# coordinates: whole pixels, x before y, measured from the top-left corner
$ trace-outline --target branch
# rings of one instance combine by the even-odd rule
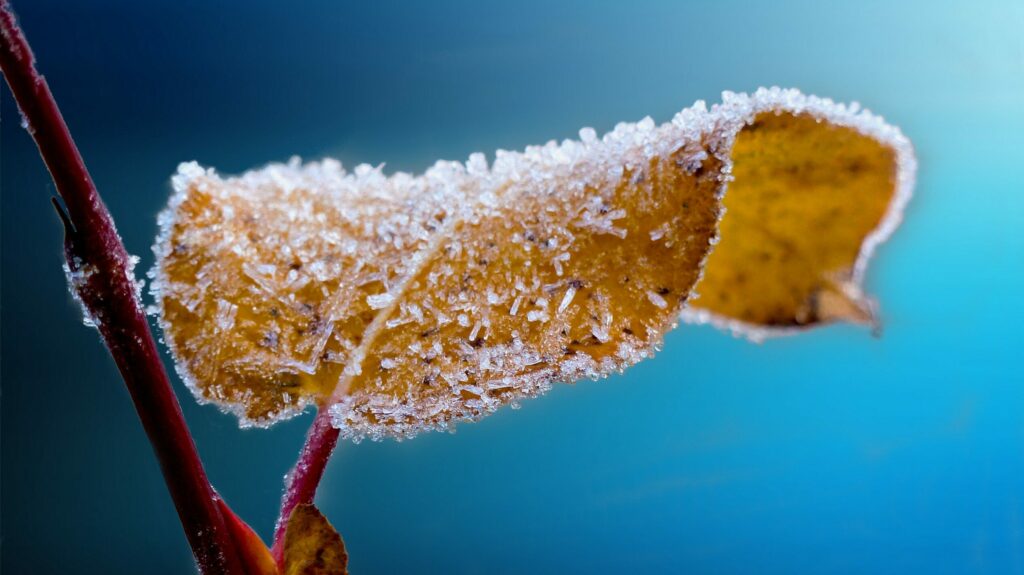
[[[218,506],[219,499],[209,482],[163,366],[139,300],[133,270],[133,264],[94,185],[44,78],[36,71],[34,57],[7,1],[0,0],[0,66],[67,210],[57,209],[65,227],[65,251],[71,284],[89,319],[93,319],[121,374],[156,455],[189,542],[201,570],[204,575],[245,573]]]
[[[301,504],[311,504],[327,464],[339,438],[339,430],[332,425],[330,416],[326,406],[321,406],[309,430],[303,447],[296,465],[286,478],[285,492],[282,497],[281,507],[274,534],[272,552],[279,566],[283,564],[283,549],[285,530],[290,516],[295,507]]]

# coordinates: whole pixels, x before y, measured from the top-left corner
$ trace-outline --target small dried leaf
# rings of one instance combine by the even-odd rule
[[[732,97],[709,111],[700,102],[663,126],[622,124],[602,139],[583,129],[580,142],[551,143],[519,153],[499,152],[492,167],[477,153],[465,165],[441,162],[419,177],[398,174],[388,177],[365,165],[348,174],[335,162],[275,165],[226,180],[193,164],[183,164],[174,180],[176,193],[162,217],[154,286],[165,334],[182,374],[197,395],[238,413],[244,424],[266,425],[314,404],[328,409],[347,438],[403,436],[488,414],[501,405],[544,392],[552,382],[602,376],[648,357],[683,310],[716,236],[722,195],[735,158],[738,195],[770,209],[773,195],[792,192],[781,183],[759,187],[757,181],[816,163],[818,153],[839,155],[823,162],[805,201],[841,183],[844,192],[828,196],[840,199],[868,183],[890,182],[894,130],[875,118],[791,91],[773,90]],[[720,265],[701,281],[705,310],[685,312],[695,318],[785,326],[787,313],[807,323],[856,314],[848,308],[859,277],[840,256],[808,267],[793,263],[745,267],[749,246],[767,243],[748,222],[757,218],[737,207],[735,248],[727,245]],[[737,273],[801,274],[801,278],[757,277],[749,289],[797,293],[797,303],[777,314],[771,297],[751,298],[753,313],[721,305],[731,297],[747,297],[735,284]],[[862,224],[840,238],[842,255],[860,249],[861,231],[884,202],[874,196],[869,208],[854,210]],[[840,126],[840,138],[825,137],[807,124],[823,118]],[[798,212],[778,223],[785,229],[808,227]],[[836,166],[848,166],[843,175],[818,181]],[[802,237],[800,246],[825,244]],[[871,162],[858,172],[851,161]],[[800,206],[786,197],[779,205]],[[783,151],[758,149],[775,144]]]
[[[319,510],[313,504],[300,504],[294,508],[289,518],[284,540],[284,558],[283,575],[346,575],[348,556],[342,538]]]

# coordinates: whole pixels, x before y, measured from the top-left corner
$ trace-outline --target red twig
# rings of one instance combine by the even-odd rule
[[[339,430],[332,425],[327,408],[322,406],[309,430],[297,463],[286,479],[285,492],[282,498],[280,513],[275,528],[272,550],[275,559],[281,566],[283,559],[284,531],[292,511],[297,505],[312,503],[319,483],[323,475],[326,466],[339,438]]]
[[[0,67],[68,211],[60,213],[65,226],[65,252],[76,292],[89,316],[94,320],[125,382],[145,430],[163,470],[163,474],[188,539],[203,574],[242,574],[244,571],[217,504],[218,497],[210,485],[163,366],[138,298],[131,262],[107,210],[97,192],[45,80],[36,72],[34,56],[6,0],[0,0]]]

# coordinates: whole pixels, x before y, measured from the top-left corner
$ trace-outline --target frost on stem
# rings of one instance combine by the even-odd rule
[[[73,298],[79,305],[82,312],[84,326],[95,328],[99,327],[103,319],[92,312],[83,300],[83,290],[92,289],[89,284],[91,279],[98,271],[95,266],[84,261],[79,256],[70,256],[70,260],[62,264],[68,284],[68,288]],[[126,264],[126,275],[130,284],[134,287],[135,302],[140,302],[144,281],[135,277],[134,270],[140,260],[139,256],[129,255]]]
[[[649,118],[635,124],[621,124],[600,139],[591,129],[580,130],[580,141],[553,142],[518,153],[498,151],[490,166],[482,154],[473,154],[466,163],[438,162],[423,175],[385,174],[365,164],[348,173],[334,160],[302,164],[297,159],[226,179],[193,163],[180,166],[169,208],[161,215],[153,287],[163,327],[180,372],[197,396],[238,414],[244,425],[268,425],[315,403],[326,404],[344,437],[405,437],[427,428],[448,428],[455,420],[479,418],[500,406],[542,393],[554,382],[601,377],[650,356],[679,316],[763,330],[787,325],[758,325],[730,309],[683,312],[715,243],[726,183],[733,178],[733,146],[744,129],[756,130],[767,114],[819,123],[865,138],[900,161],[878,164],[894,184],[883,188],[882,212],[855,240],[848,264],[852,268],[894,226],[914,172],[902,135],[873,116],[791,91],[771,89],[748,96],[727,95],[724,103],[709,110],[700,102],[659,127]],[[820,279],[803,283],[772,276],[800,301],[820,300],[825,270],[794,268]],[[743,297],[742,289],[763,290],[762,282],[752,281],[749,288],[702,286]],[[707,263],[729,271],[744,262],[715,263],[714,254]],[[861,274],[852,272],[842,280],[856,286]],[[806,315],[808,325],[828,318]]]
[[[74,257],[72,261],[63,263],[62,265],[68,284],[68,288],[74,300],[79,304],[83,318],[83,324],[88,327],[98,327],[102,318],[95,317],[82,300],[81,290],[86,289],[90,278],[96,273],[95,267],[80,260],[80,258]]]

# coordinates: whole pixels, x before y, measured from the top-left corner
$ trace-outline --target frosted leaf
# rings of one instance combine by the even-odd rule
[[[500,406],[543,393],[555,382],[603,377],[650,356],[683,311],[716,239],[722,193],[733,172],[729,157],[738,134],[766,109],[797,115],[813,112],[797,92],[777,92],[771,97],[724,95],[727,104],[709,110],[701,102],[658,127],[649,118],[638,124],[621,124],[603,138],[583,129],[580,142],[549,143],[518,153],[499,151],[490,166],[482,155],[473,155],[467,163],[439,162],[420,176],[382,174],[380,169],[362,165],[349,174],[335,161],[277,164],[227,179],[194,164],[182,164],[173,180],[175,193],[160,220],[154,290],[163,327],[180,372],[196,395],[237,413],[244,425],[265,425],[297,413],[310,404],[326,405],[342,435],[353,439],[409,436],[425,429],[451,429],[454,421],[480,418]]]
[[[711,323],[756,340],[773,335],[789,334],[839,320],[877,325],[876,305],[861,288],[869,259],[876,248],[898,226],[914,185],[916,162],[910,141],[896,128],[854,104],[846,106],[791,90],[759,89],[752,97],[726,94],[724,103],[712,113],[743,120],[732,147],[732,180],[725,198],[726,216],[722,219],[720,240],[708,260],[703,278],[696,288],[702,295],[683,316],[686,321]]]

